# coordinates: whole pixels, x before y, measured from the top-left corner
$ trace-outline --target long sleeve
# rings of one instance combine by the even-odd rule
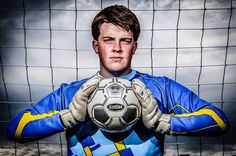
[[[34,105],[30,108],[27,109],[22,112],[19,113],[9,122],[7,132],[9,138],[14,139],[26,139],[36,137],[40,137],[48,135],[63,130],[63,127],[58,113],[61,108],[61,89],[59,89],[54,92],[50,94]]]
[[[59,113],[59,111],[63,109],[67,109],[76,91],[78,91],[83,81],[79,81],[81,82],[76,82],[69,84],[71,85],[66,84],[62,84],[59,89],[51,93],[47,96],[31,107],[19,113],[9,122],[7,132],[9,139],[14,139],[21,140],[34,138],[33,139],[44,137],[65,130],[64,126],[61,121]]]
[[[166,78],[165,85],[166,94],[168,101],[168,112],[171,113],[171,129],[169,134],[174,135],[219,135],[223,134],[228,130],[229,124],[228,120],[223,111],[216,107],[212,104],[205,101],[201,99],[195,94],[193,92],[174,81]]]
[[[229,126],[229,122],[224,112],[212,104],[203,100],[187,88],[176,82],[166,77],[158,77],[152,76],[145,74],[138,74],[137,76],[149,89],[152,93],[155,98],[156,98],[159,108],[163,114],[169,114],[171,115],[170,119],[170,123],[171,127],[169,133],[171,135],[221,135],[228,131]]]

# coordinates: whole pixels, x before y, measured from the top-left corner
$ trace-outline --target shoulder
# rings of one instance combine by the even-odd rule
[[[79,90],[81,87],[89,78],[84,78],[86,79],[82,79],[78,81],[74,81],[69,83],[62,83],[57,90],[55,90],[56,93],[62,95],[67,96],[71,96],[69,95],[74,96],[72,95],[76,93],[75,92]]]
[[[137,78],[139,79],[144,83],[146,84],[144,85],[152,85],[154,84],[159,85],[163,87],[165,86],[165,85],[170,79],[166,77],[162,76],[154,76],[149,74],[137,72]]]
[[[179,90],[186,92],[188,91],[188,89],[179,83],[174,80],[164,76],[154,76],[149,74],[143,73],[139,73],[138,71],[137,76],[137,78],[141,80],[148,88],[152,88],[152,87],[156,86],[163,89],[173,90],[178,91],[178,90],[181,91]]]

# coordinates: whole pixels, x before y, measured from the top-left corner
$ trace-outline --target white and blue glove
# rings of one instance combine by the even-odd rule
[[[99,83],[103,78],[102,76],[98,75],[96,75],[90,79],[84,84],[82,86],[76,93],[73,98],[70,104],[68,109],[61,110],[59,113],[62,121],[65,127],[67,128],[71,128],[78,124],[78,122],[82,122],[85,121],[87,114],[87,109],[88,97],[97,87]]]
[[[141,104],[142,110],[142,118],[144,125],[148,128],[155,128],[157,132],[159,132],[163,134],[168,132],[170,129],[170,115],[168,114],[162,114],[161,110],[159,108],[156,100],[153,96],[150,90],[146,87],[144,83],[143,83],[138,79],[134,79],[132,82],[132,87],[135,93]]]

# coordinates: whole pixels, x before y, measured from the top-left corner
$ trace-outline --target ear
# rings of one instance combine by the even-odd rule
[[[97,55],[98,53],[98,41],[97,40],[93,40],[92,45],[94,50]]]
[[[138,46],[137,42],[134,42],[133,52],[133,56],[134,55],[137,49],[137,45]]]

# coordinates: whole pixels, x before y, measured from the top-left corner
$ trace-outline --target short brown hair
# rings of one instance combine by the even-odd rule
[[[133,34],[134,41],[137,41],[140,33],[140,26],[139,21],[135,14],[132,11],[125,7],[120,5],[114,5],[103,9],[96,15],[92,23],[92,35],[95,40],[97,40],[100,33],[100,28],[103,23],[111,23],[124,29],[127,31],[131,31]]]

